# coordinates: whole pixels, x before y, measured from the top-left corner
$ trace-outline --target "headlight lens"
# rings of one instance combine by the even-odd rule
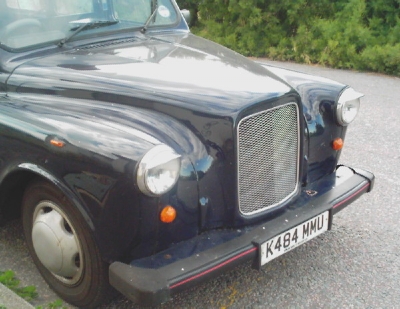
[[[337,106],[336,115],[338,123],[343,126],[346,126],[352,122],[355,118],[358,113],[360,106],[360,98],[364,95],[357,92],[352,88],[348,88],[343,92],[339,98]]]
[[[159,196],[169,191],[177,182],[179,176],[181,161],[180,156],[171,148],[165,145],[157,145],[147,152],[142,159],[139,164],[137,175],[137,182],[140,190],[145,194],[149,196]]]

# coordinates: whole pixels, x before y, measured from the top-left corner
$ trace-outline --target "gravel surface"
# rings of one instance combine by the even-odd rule
[[[398,120],[400,113],[400,79],[381,75],[329,69],[321,67],[265,61],[274,65],[330,78],[349,85],[365,94],[359,116],[349,128],[340,163],[369,170],[375,173],[376,181],[373,192],[364,196],[335,216],[332,230],[264,266],[261,272],[251,269],[250,264],[244,264],[221,276],[184,293],[179,294],[171,301],[158,308],[345,308],[400,308],[400,237],[400,206],[400,124]],[[0,270],[13,269],[23,285],[33,284],[38,287],[39,297],[33,305],[45,305],[57,298],[39,276],[26,250],[19,222],[13,222],[0,229]],[[121,296],[101,308],[140,308]]]

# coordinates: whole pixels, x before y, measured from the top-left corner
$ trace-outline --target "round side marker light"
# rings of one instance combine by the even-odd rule
[[[344,144],[343,139],[341,138],[336,138],[332,143],[332,148],[337,151],[342,149]]]
[[[165,223],[170,223],[174,221],[176,217],[177,214],[175,208],[172,208],[174,207],[167,205],[169,206],[164,207],[160,214],[160,220]]]

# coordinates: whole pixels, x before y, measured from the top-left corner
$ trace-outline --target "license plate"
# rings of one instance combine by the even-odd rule
[[[329,210],[291,229],[261,244],[260,249],[261,259],[261,266],[267,263],[273,259],[278,257],[283,254],[295,248],[317,236],[328,230],[329,218]]]

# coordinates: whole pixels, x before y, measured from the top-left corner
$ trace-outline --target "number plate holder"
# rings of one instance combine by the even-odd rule
[[[330,225],[330,211],[325,211],[325,212],[302,223],[297,226],[286,231],[258,245],[259,248],[258,267],[259,268],[274,259],[288,252],[314,238],[328,230]]]

